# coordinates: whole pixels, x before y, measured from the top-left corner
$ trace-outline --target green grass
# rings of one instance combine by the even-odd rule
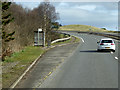
[[[67,25],[60,27],[59,30],[63,30],[74,31],[91,31],[89,30],[90,28],[92,32],[107,32],[107,30],[106,30],[92,26],[86,25]]]
[[[80,42],[80,39],[77,37],[75,37],[75,42]]]
[[[12,54],[11,57],[6,57],[5,61],[3,62],[5,63],[9,62],[20,61],[22,63],[28,63],[29,60],[30,62],[40,55],[40,54],[44,52],[44,50],[40,47],[28,46],[30,47],[27,47],[23,50],[19,52],[15,53]]]
[[[68,43],[73,40],[72,39],[71,37],[69,40],[61,41],[51,44],[52,45],[56,45]]]
[[[32,62],[39,56],[45,52],[45,50],[40,47],[28,46],[30,47],[27,47],[23,50],[19,52],[12,54],[11,57],[6,57],[6,58],[2,65],[5,66],[10,65],[8,64],[15,62],[13,63],[18,62],[20,62],[13,67],[10,67],[8,72],[7,73],[3,73],[2,76],[2,81],[3,87],[7,87],[6,88],[10,86],[12,83],[13,82],[20,76],[18,75],[21,75]]]
[[[12,83],[18,79],[18,78],[27,68],[34,60],[46,51],[46,50],[41,47],[27,46],[29,47],[27,47],[23,50],[22,50],[19,52],[13,53],[10,57],[6,57],[4,63],[3,61],[2,66],[6,66],[5,67],[12,65],[10,64],[13,64],[13,67],[9,67],[7,72],[2,71],[4,72],[2,75],[2,82],[3,88],[8,88]],[[58,45],[67,43],[71,43],[72,40],[73,42],[73,38],[70,38],[70,39],[63,42],[58,42],[51,45]],[[78,42],[79,40],[79,38],[75,38],[74,42]],[[63,37],[62,35],[61,37]]]
[[[110,33],[120,33],[120,31],[107,31]]]
[[[67,43],[65,44],[70,43],[71,43],[72,39],[73,41],[73,37],[75,38],[74,42],[79,42],[81,40],[78,38],[73,36],[70,36],[72,37],[68,40],[57,42],[50,45],[55,45],[64,44]]]

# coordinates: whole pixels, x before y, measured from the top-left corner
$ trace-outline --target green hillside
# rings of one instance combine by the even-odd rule
[[[64,30],[73,31],[87,31],[100,32],[107,32],[107,30],[106,30],[92,26],[86,25],[64,25],[66,26],[62,26],[58,29],[60,30]],[[91,29],[91,30],[90,31],[90,29]]]

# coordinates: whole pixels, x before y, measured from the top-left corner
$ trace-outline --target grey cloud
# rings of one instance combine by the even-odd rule
[[[65,3],[69,5],[69,7],[75,7],[77,4],[77,6],[86,5],[96,5],[97,6],[96,10],[102,10],[100,9],[109,10],[116,10],[117,7],[118,9],[118,2],[63,2],[61,3]],[[58,2],[54,3],[56,2],[52,3],[55,5],[53,6],[57,6],[56,7],[60,5],[58,4],[62,4]]]
[[[117,17],[118,15],[116,6],[114,6],[118,3],[115,3],[115,5],[111,3],[68,3],[70,7],[68,8],[62,7],[62,9],[59,7],[57,7],[57,9],[60,14],[61,20],[60,20],[62,24],[66,25],[69,24],[77,24],[90,25],[98,27],[106,27],[106,28],[115,30],[118,25],[118,19]],[[96,5],[97,7],[94,11],[90,11],[79,9],[73,8],[77,5]]]

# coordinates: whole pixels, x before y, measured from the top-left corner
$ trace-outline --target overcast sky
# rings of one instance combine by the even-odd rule
[[[78,24],[85,25],[89,25],[101,28],[105,27],[106,28],[109,30],[117,30],[118,28],[118,2],[52,2],[52,3],[56,8],[56,10],[59,14],[60,18],[59,22],[63,25]],[[24,7],[26,7],[32,9],[36,7],[41,3],[38,2],[21,2],[17,3],[20,4]]]

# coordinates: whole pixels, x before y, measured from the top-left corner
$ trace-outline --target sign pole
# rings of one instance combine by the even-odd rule
[[[38,31],[38,47],[39,45],[39,29]]]
[[[43,45],[45,48],[45,32],[43,32]]]
[[[39,32],[42,32],[42,29],[38,29],[38,45],[40,45],[40,41]]]

